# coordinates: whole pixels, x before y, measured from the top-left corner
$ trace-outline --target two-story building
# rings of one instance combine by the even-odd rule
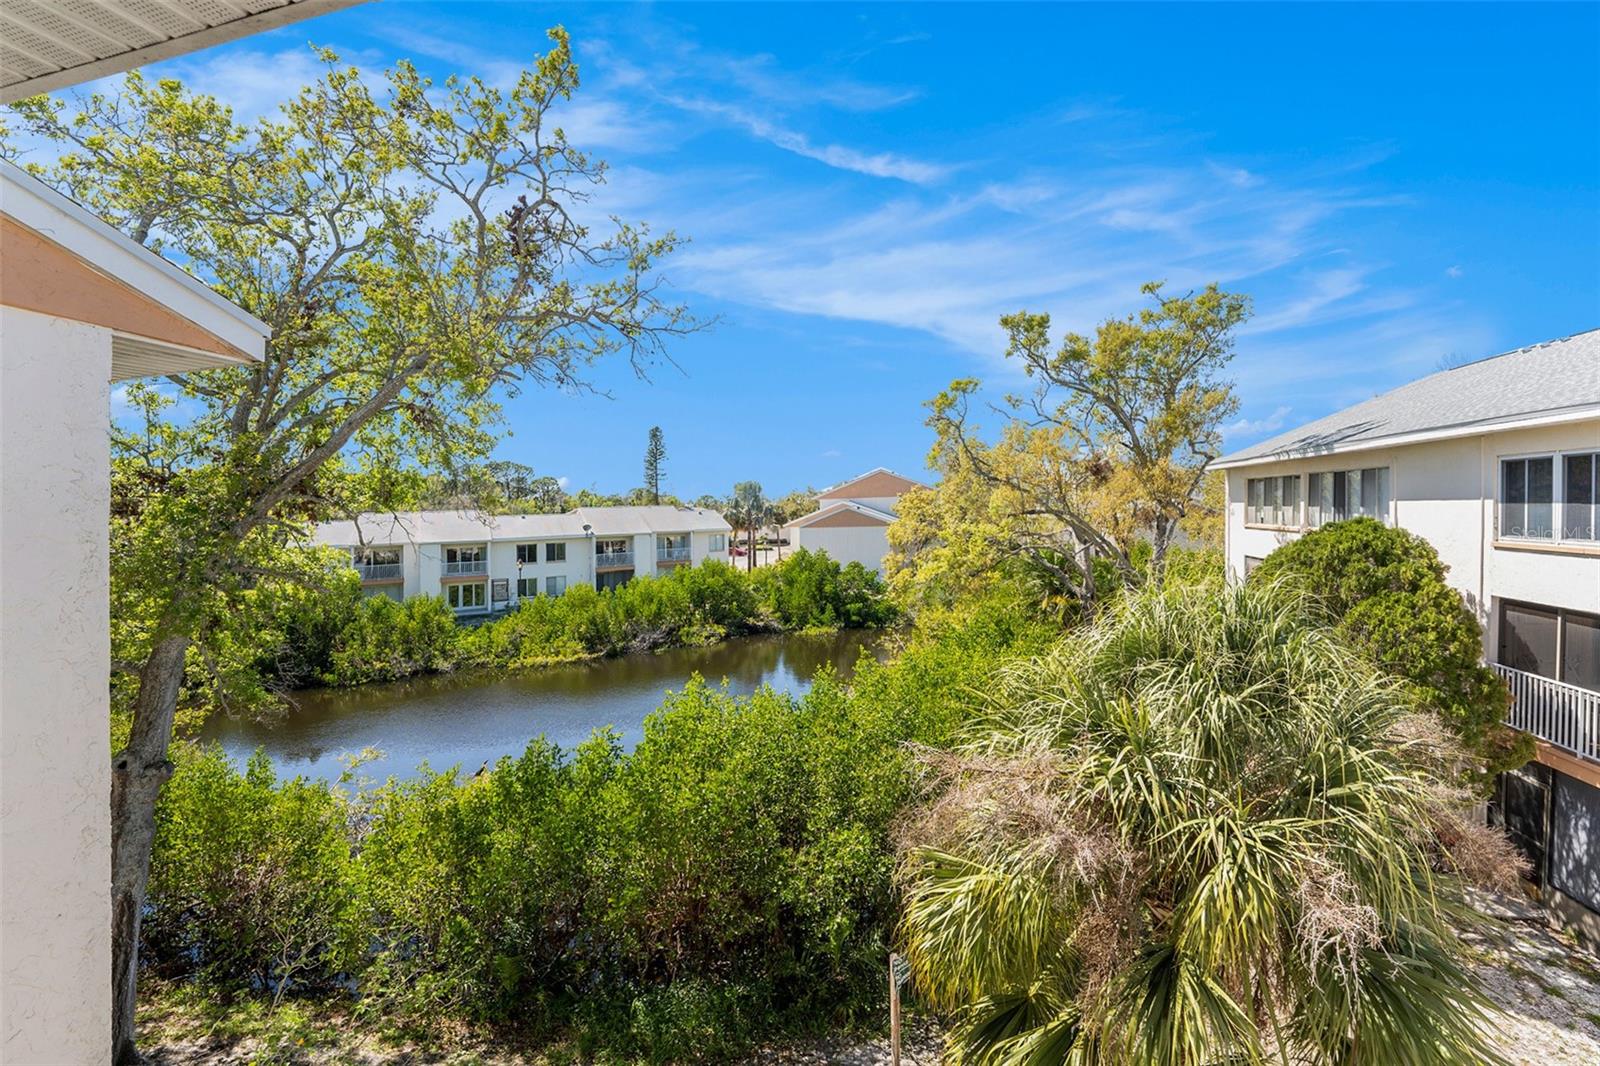
[[[663,506],[586,507],[558,515],[491,515],[454,510],[362,515],[355,519],[322,524],[316,532],[316,543],[349,551],[367,593],[403,600],[420,595],[440,596],[461,616],[507,609],[530,597],[562,595],[571,584],[588,583],[600,589],[613,588],[639,575],[653,576],[710,559],[727,561],[731,527],[721,515],[703,508]]]
[[[825,552],[841,565],[856,562],[882,575],[884,557],[888,551],[887,528],[896,520],[899,497],[908,491],[922,486],[915,481],[881,467],[820,492],[817,511],[786,523],[784,531],[793,547]]]
[[[1431,542],[1484,629],[1484,655],[1514,694],[1508,723],[1538,738],[1537,761],[1501,779],[1494,808],[1531,862],[1545,898],[1560,915],[1600,940],[1600,482],[1600,329],[1516,350],[1434,374],[1222,458],[1227,484],[1226,557],[1231,578],[1239,579],[1280,545],[1328,522],[1363,515],[1407,529]]]

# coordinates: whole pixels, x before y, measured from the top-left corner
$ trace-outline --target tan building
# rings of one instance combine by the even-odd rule
[[[857,562],[881,575],[883,560],[888,551],[887,528],[896,520],[898,500],[906,491],[923,486],[918,482],[881,467],[826,490],[818,496],[818,510],[784,526],[791,547],[824,552],[842,564]]]

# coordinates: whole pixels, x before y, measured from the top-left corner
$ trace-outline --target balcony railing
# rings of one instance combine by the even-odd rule
[[[362,581],[374,581],[398,579],[402,577],[401,563],[372,563],[356,562],[354,566]]]
[[[634,563],[634,552],[629,551],[596,554],[596,569],[633,567]]]
[[[1600,691],[1595,691],[1498,664],[1491,667],[1505,680],[1513,696],[1513,702],[1507,714],[1507,724],[1582,757],[1600,762]]]
[[[486,559],[474,559],[468,560],[444,561],[444,574],[448,576],[473,575],[481,575],[487,573],[488,564]]]
[[[657,563],[678,563],[690,561],[690,547],[658,547],[657,554]]]

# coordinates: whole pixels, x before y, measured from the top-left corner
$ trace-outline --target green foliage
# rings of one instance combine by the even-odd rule
[[[371,596],[357,603],[350,619],[331,643],[327,668],[320,679],[344,685],[403,678],[415,674],[448,670],[458,663],[460,634],[453,612],[440,597],[417,597],[400,604],[386,596]]]
[[[1063,619],[1093,614],[1108,573],[1120,584],[1161,576],[1169,549],[1180,531],[1215,542],[1220,530],[1221,482],[1206,473],[1220,451],[1221,425],[1239,406],[1231,383],[1223,376],[1233,352],[1235,332],[1251,314],[1249,298],[1211,286],[1179,296],[1165,295],[1158,281],[1140,289],[1151,303],[1134,314],[1101,322],[1092,337],[1068,332],[1053,351],[1049,315],[1022,311],[1000,319],[1009,341],[1005,356],[1020,363],[1031,384],[1031,395],[1006,397],[1005,420],[990,440],[971,419],[972,402],[981,388],[977,379],[959,379],[927,403],[935,439],[926,460],[939,482],[904,495],[891,528],[889,572],[901,602],[913,605],[945,603],[985,587],[998,567],[1037,586],[1042,606]],[[1136,567],[1131,554],[1145,542],[1154,548],[1147,567]]]
[[[1482,629],[1459,593],[1445,582],[1446,568],[1425,539],[1366,517],[1326,525],[1276,550],[1251,574],[1251,583],[1296,582],[1312,593],[1340,631],[1391,675],[1404,679],[1481,762],[1484,778],[1522,764],[1531,756],[1531,743],[1502,726],[1509,698],[1505,685],[1482,661]]]
[[[361,929],[355,862],[347,837],[347,805],[324,785],[296,779],[278,784],[266,757],[258,755],[239,773],[219,752],[178,747],[178,769],[161,794],[143,936],[166,971],[191,972],[205,984],[224,988],[248,986],[276,992],[288,982],[326,984],[358,962],[367,944]]]
[[[661,482],[663,474],[663,465],[667,457],[662,430],[659,426],[654,426],[649,431],[644,461],[643,487],[649,495],[649,502],[653,505],[661,503]]]
[[[1047,653],[1002,671],[989,706],[958,751],[928,756],[936,788],[907,832],[903,931],[917,986],[952,1015],[955,1061],[992,1065],[1052,1062],[1186,1064],[1269,1061],[1275,1044],[1285,1061],[1358,1064],[1480,1064],[1500,1061],[1485,1042],[1483,999],[1445,918],[1464,874],[1503,885],[1516,879],[1510,844],[1470,821],[1470,797],[1449,785],[1450,745],[1400,686],[1313,619],[1283,586],[1141,590]]]
[[[788,629],[869,627],[885,625],[893,619],[895,611],[878,576],[855,561],[842,567],[824,552],[799,549],[783,561],[760,569],[755,575],[757,592],[766,608]]]
[[[449,769],[350,795],[297,781],[275,786],[264,758],[238,772],[217,751],[186,750],[163,800],[145,949],[146,964],[174,975],[199,972],[211,992],[246,995],[280,980],[273,930],[310,945],[288,992],[327,992],[353,979],[360,1014],[415,1026],[494,1024],[664,1062],[727,1055],[764,1030],[829,1027],[877,1019],[894,911],[892,828],[918,783],[907,745],[947,742],[1000,658],[1041,647],[1049,632],[1020,622],[996,605],[979,605],[913,641],[893,664],[864,660],[849,686],[824,673],[803,700],[765,690],[745,699],[695,680],[651,716],[636,750],[628,755],[604,732],[567,754],[537,739],[520,755],[468,779]],[[305,925],[312,900],[335,929],[328,937]],[[266,870],[274,873],[272,893],[259,887]]]

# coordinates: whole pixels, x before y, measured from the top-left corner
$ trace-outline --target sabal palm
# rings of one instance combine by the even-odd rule
[[[1285,588],[1209,588],[1139,593],[1047,655],[1008,670],[971,742],[955,753],[927,757],[940,787],[905,834],[903,936],[918,986],[956,1017],[951,1050],[958,1063],[1182,1064],[1286,1062],[1386,1066],[1496,1062],[1481,1035],[1483,1003],[1447,922],[1463,874],[1504,877],[1516,868],[1507,846],[1462,819],[1463,798],[1442,785],[1451,748],[1397,688],[1315,623]]]

